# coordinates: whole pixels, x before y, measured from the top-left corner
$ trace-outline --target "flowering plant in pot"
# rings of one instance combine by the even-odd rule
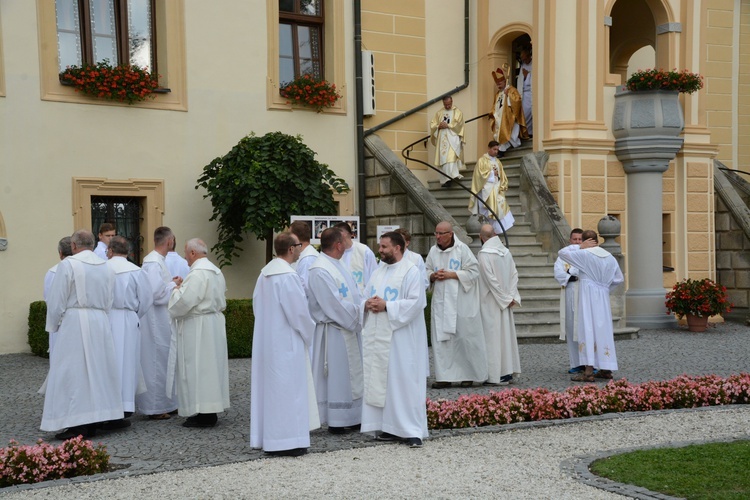
[[[282,84],[280,91],[280,95],[288,100],[287,103],[314,108],[319,112],[324,108],[332,107],[341,97],[337,90],[335,85],[323,79],[317,79],[311,75],[305,74],[289,82]]]
[[[676,69],[669,71],[653,69],[640,70],[632,74],[628,79],[625,86],[629,91],[664,90],[677,92],[691,94],[703,88],[703,79],[702,75],[684,70],[678,72]]]
[[[59,75],[60,81],[63,85],[73,86],[77,91],[89,96],[132,104],[136,102],[155,97],[154,90],[159,87],[158,76],[149,72],[145,69],[134,65],[122,65],[112,66],[107,59],[95,64],[86,64],[79,66],[69,66]]]
[[[686,279],[676,283],[666,295],[665,305],[669,313],[674,313],[679,319],[686,315],[690,321],[690,316],[706,319],[710,316],[730,312],[732,305],[728,300],[725,287],[707,278],[696,280]]]

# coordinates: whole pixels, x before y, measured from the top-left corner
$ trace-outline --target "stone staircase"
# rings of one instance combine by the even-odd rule
[[[514,316],[519,342],[529,341],[538,342],[546,340],[553,341],[558,340],[560,329],[560,287],[554,278],[553,267],[556,256],[545,251],[528,221],[526,209],[522,204],[520,196],[520,162],[523,155],[531,152],[530,145],[525,144],[518,148],[513,149],[502,158],[503,167],[509,183],[506,198],[515,219],[515,224],[507,233],[509,248],[513,256],[519,275],[519,290],[522,300],[522,307],[514,309]],[[455,186],[441,189],[439,181],[430,181],[429,188],[433,195],[468,233],[475,240],[469,245],[476,254],[481,246],[477,234],[472,234],[467,225],[470,214],[467,208],[469,197],[468,192]],[[470,163],[461,172],[463,185],[470,189],[474,163]]]

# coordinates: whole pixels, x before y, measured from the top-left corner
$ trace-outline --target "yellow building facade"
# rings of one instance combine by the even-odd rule
[[[128,106],[85,97],[60,84],[59,0],[1,0],[0,7],[0,245],[0,353],[26,351],[26,325],[29,303],[42,298],[42,276],[57,260],[56,241],[79,228],[92,228],[91,202],[99,197],[131,197],[143,204],[140,226],[144,254],[152,248],[151,234],[158,225],[170,225],[181,242],[197,235],[213,246],[217,238],[209,201],[194,187],[204,165],[229,151],[245,134],[277,131],[300,136],[354,191],[338,199],[342,214],[356,214],[359,202],[356,128],[355,9],[360,8],[362,48],[374,54],[375,113],[363,119],[366,130],[406,113],[406,117],[376,132],[395,152],[424,136],[438,103],[410,112],[453,88],[462,87],[453,100],[468,119],[488,112],[494,91],[490,72],[504,63],[514,64],[519,39],[529,38],[533,45],[534,149],[550,154],[545,173],[548,185],[571,226],[595,227],[601,216],[612,214],[622,222],[621,245],[628,256],[628,179],[614,151],[612,120],[615,90],[636,66],[686,69],[705,75],[705,89],[680,99],[685,116],[684,145],[663,177],[662,214],[665,265],[675,269],[662,279],[667,286],[684,277],[715,277],[713,159],[740,170],[750,170],[750,0],[469,0],[467,23],[463,2],[455,0],[394,0],[244,1],[153,0],[154,50],[161,86],[170,90],[151,101]],[[288,25],[307,27],[307,19],[284,14],[290,5],[303,10],[313,3],[322,15],[318,43],[321,76],[337,85],[343,97],[335,106],[320,113],[289,105],[279,92],[289,59],[284,39]],[[226,272],[229,298],[250,297],[264,257],[264,244],[250,236],[241,257]],[[471,161],[483,153],[491,132],[484,119],[466,126],[465,159]],[[415,174],[425,183],[435,176],[413,165]],[[433,151],[416,148],[416,156],[428,162]],[[304,44],[300,41],[289,57],[300,58]]]

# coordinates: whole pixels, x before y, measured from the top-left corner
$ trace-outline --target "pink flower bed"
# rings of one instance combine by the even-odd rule
[[[15,441],[11,440],[7,448],[0,448],[0,487],[87,475],[109,471],[109,457],[104,446],[100,444],[95,447],[92,443],[79,436],[68,440],[57,446],[39,440],[36,445],[20,445]]]
[[[427,400],[428,428],[435,429],[464,428],[531,421],[561,419],[620,412],[689,408],[734,404],[747,404],[750,400],[750,373],[742,373],[724,378],[715,375],[697,376],[683,375],[668,381],[652,381],[641,384],[631,384],[625,379],[609,382],[606,386],[586,385],[571,387],[561,392],[555,392],[544,389],[512,389],[485,395],[478,394],[462,396],[455,400]]]

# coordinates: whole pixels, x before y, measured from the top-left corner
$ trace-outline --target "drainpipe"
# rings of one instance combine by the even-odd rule
[[[363,104],[361,38],[361,0],[354,0],[353,4],[354,12],[354,35],[356,103],[357,176],[358,202],[361,228],[360,235],[367,235],[366,226],[365,174],[364,163],[364,137],[380,130],[398,121],[441,101],[445,97],[456,93],[468,87],[470,74],[469,59],[470,48],[469,43],[469,0],[464,0],[464,83],[422,104],[365,131],[364,126]]]
[[[359,236],[361,241],[363,235],[365,244],[367,239],[366,204],[365,187],[365,183],[366,177],[365,173],[364,136],[363,94],[362,53],[361,0],[354,0],[353,4],[354,16],[354,33],[355,77],[356,123],[357,165],[357,179],[358,209],[360,220]]]

